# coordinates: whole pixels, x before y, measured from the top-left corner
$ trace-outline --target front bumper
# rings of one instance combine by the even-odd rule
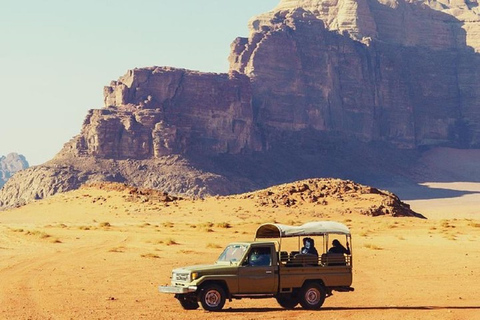
[[[197,291],[197,287],[195,286],[184,287],[170,286],[159,286],[158,288],[161,293],[180,294],[184,294],[191,293]]]

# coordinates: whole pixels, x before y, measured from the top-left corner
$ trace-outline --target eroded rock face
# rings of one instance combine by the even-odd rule
[[[475,147],[480,144],[480,113],[477,106],[480,99],[480,88],[476,84],[480,77],[480,60],[475,48],[468,45],[465,26],[474,31],[478,15],[476,2],[361,0],[283,0],[273,11],[254,18],[250,21],[250,38],[237,38],[232,45],[230,74],[213,74],[163,67],[155,67],[131,70],[105,88],[105,108],[89,112],[80,135],[62,153],[91,156],[109,159],[148,159],[174,154],[235,154],[267,150],[277,143],[281,132],[297,132],[305,130],[350,136],[365,142],[386,142],[401,148],[442,145]]]
[[[397,45],[423,47],[442,49],[470,46],[478,52],[480,48],[480,41],[478,37],[480,30],[480,22],[478,0],[441,0],[437,1],[409,0],[405,1],[401,0],[282,0],[273,12],[291,11],[297,8],[302,8],[310,12],[317,18],[323,21],[328,30],[348,34],[352,39],[369,41],[375,40]],[[258,20],[269,20],[268,14],[252,20],[252,28],[258,30]]]
[[[283,1],[277,10],[251,20],[251,36],[247,39],[239,38],[232,44],[231,69],[247,74],[252,79],[253,93],[253,108],[258,116],[256,122],[275,130],[288,130],[292,131],[312,128],[318,131],[351,135],[362,141],[386,141],[400,148],[414,148],[422,146],[448,145],[478,147],[480,142],[479,109],[476,102],[480,99],[479,87],[473,84],[472,79],[478,79],[480,74],[480,59],[472,48],[466,45],[465,38],[458,38],[458,34],[464,34],[461,23],[452,16],[418,4],[400,2],[393,8],[377,1],[356,2],[352,10],[357,13],[345,20],[355,21],[356,25],[331,21],[341,18],[332,12],[345,9],[341,2],[336,2],[334,7],[329,1]],[[428,30],[419,27],[412,30],[418,39],[413,41],[410,35],[399,36],[396,30],[390,30],[395,24],[391,14],[398,19],[404,17],[403,22],[416,19],[429,26]],[[442,38],[444,43],[428,43],[427,38],[434,42]],[[377,35],[362,30],[377,29]],[[363,22],[367,25],[375,24],[377,28],[363,27]],[[380,18],[393,23],[383,25]],[[448,28],[445,35],[437,32]],[[406,26],[402,25],[397,28],[402,31]],[[301,8],[296,7],[301,3],[306,5]],[[360,10],[368,7],[370,12]]]
[[[246,149],[253,150],[260,149],[259,140],[254,133],[251,89],[249,77],[236,73],[228,74],[209,74],[177,69],[156,67],[131,70],[125,75],[104,89],[105,95],[105,109],[91,110],[85,119],[81,134],[66,146],[61,154],[78,156],[85,155],[108,159],[149,159],[174,154],[197,153],[239,153]]]

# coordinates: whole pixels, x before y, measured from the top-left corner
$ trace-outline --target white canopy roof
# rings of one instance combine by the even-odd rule
[[[258,238],[281,238],[285,237],[308,236],[312,236],[330,234],[338,234],[349,235],[350,231],[347,226],[341,223],[332,221],[318,221],[316,222],[309,222],[304,224],[300,226],[291,226],[279,224],[273,224],[269,223],[261,225],[257,230],[255,237]]]

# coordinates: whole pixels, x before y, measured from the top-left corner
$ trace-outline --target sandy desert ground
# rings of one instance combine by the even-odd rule
[[[131,198],[126,192],[87,188],[55,196],[23,207],[0,213],[0,319],[261,319],[414,319],[471,320],[480,319],[479,281],[480,269],[480,184],[431,184],[432,188],[468,189],[469,193],[459,197],[409,201],[413,209],[427,216],[427,220],[415,218],[369,217],[347,212],[342,205],[333,203],[326,206],[302,205],[295,208],[279,208],[263,207],[251,199],[210,198],[205,200],[186,200],[166,203],[147,201],[141,197]],[[337,293],[328,298],[320,311],[284,310],[273,299],[228,301],[223,312],[213,313],[202,310],[184,311],[172,296],[158,293],[156,286],[169,283],[171,269],[179,266],[213,262],[227,243],[239,240],[251,240],[258,224],[274,221],[287,224],[299,224],[313,220],[336,220],[350,225],[353,235],[354,273],[354,293]]]

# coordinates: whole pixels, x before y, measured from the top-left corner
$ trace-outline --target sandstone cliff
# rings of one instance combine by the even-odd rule
[[[252,80],[254,103],[254,109],[258,115],[257,122],[274,129],[295,131],[310,128],[320,131],[337,132],[354,136],[363,141],[387,141],[401,148],[414,148],[422,146],[447,145],[479,147],[480,115],[477,103],[480,97],[479,87],[474,84],[480,73],[479,56],[466,44],[465,31],[461,28],[462,22],[451,16],[418,3],[401,2],[394,8],[376,1],[352,1],[356,5],[345,13],[344,2],[336,2],[336,7],[327,1],[283,1],[277,10],[251,20],[251,34],[248,39],[238,38],[232,46],[231,69],[247,74]],[[333,21],[332,18],[355,22],[354,26]],[[295,7],[300,3],[305,3],[308,10]],[[404,32],[410,28],[413,35]]]
[[[105,95],[105,109],[91,110],[84,121],[82,132],[62,152],[68,156],[80,156],[85,155],[102,158],[115,159],[143,159],[156,158],[173,154],[198,153],[214,154],[223,153],[239,153],[243,150],[259,150],[261,147],[255,133],[250,80],[247,76],[237,73],[227,74],[208,74],[179,69],[155,67],[131,70],[125,75],[104,89]]]
[[[439,146],[478,148],[480,144],[480,103],[479,17],[477,1],[331,0],[282,0],[275,9],[250,20],[250,37],[235,39],[231,47],[229,72],[224,74],[203,73],[166,67],[134,68],[104,89],[105,108],[90,111],[85,119],[81,133],[70,141],[53,160],[39,167],[30,169],[8,183],[0,194],[0,205],[8,206],[76,187],[86,182],[99,181],[125,182],[136,186],[161,189],[173,193],[194,195],[221,194],[245,191],[278,183],[316,176],[336,176],[371,183],[412,178],[410,169],[421,155],[419,150]]]

